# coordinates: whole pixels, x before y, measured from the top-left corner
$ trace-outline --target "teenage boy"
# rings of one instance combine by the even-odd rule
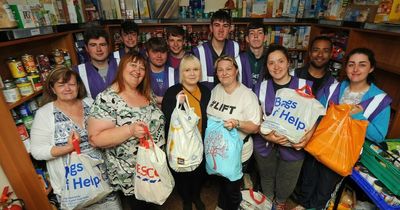
[[[184,38],[185,32],[182,27],[178,26],[172,26],[167,28],[166,33],[167,31],[167,42],[169,51],[168,54],[168,64],[172,67],[177,70],[179,67],[180,62],[186,52],[184,50]]]
[[[305,79],[313,82],[312,90],[314,95],[318,97],[322,94],[324,87],[329,87],[332,83],[336,82],[335,78],[332,76],[329,70],[329,66],[331,55],[332,57],[333,44],[330,38],[325,36],[318,36],[311,41],[309,51],[308,53],[310,61],[304,67],[296,69],[292,74],[297,77]]]
[[[120,49],[117,51],[113,52],[113,56],[117,61],[118,65],[120,60],[126,53],[131,52],[139,52],[138,43],[139,28],[137,24],[132,20],[125,20],[125,21],[121,23],[121,35],[124,46],[124,47]]]
[[[210,31],[212,35],[211,41],[202,44],[193,49],[194,55],[200,60],[202,69],[202,81],[206,83],[204,84],[211,89],[215,86],[214,83],[214,64],[217,59],[223,55],[227,55],[236,58],[239,54],[239,47],[238,43],[232,40],[228,40],[229,33],[231,29],[232,20],[229,14],[224,10],[217,10],[211,18]]]
[[[261,80],[262,80],[265,73],[265,49],[264,44],[267,38],[265,33],[265,29],[262,22],[255,21],[250,23],[247,27],[245,40],[249,46],[247,50],[241,53],[236,59],[238,66],[240,74],[239,78],[240,78],[241,83],[248,87],[248,88],[252,89],[255,84]]]
[[[330,38],[325,36],[318,36],[312,40],[309,50],[309,63],[303,67],[295,70],[293,74],[297,77],[309,80],[313,82],[312,90],[317,99],[322,95],[324,90],[336,81],[328,69],[331,56],[332,56],[333,44]],[[330,194],[331,184],[335,184],[328,182],[324,185],[319,186],[317,190],[313,180],[317,177],[329,177],[336,174],[326,167],[324,167],[320,164],[316,164],[317,160],[310,154],[306,153],[301,172],[295,191],[292,196],[293,200],[299,204],[298,209],[315,207],[324,200],[329,200]]]
[[[84,38],[86,52],[88,53],[90,60],[87,62],[73,67],[74,71],[78,72],[84,84],[88,94],[88,96],[94,99],[97,95],[108,87],[113,81],[116,75],[118,67],[116,60],[109,56],[109,43],[108,45],[109,36],[104,29],[98,28],[90,28],[85,31]]]
[[[150,71],[151,85],[152,89],[156,96],[157,103],[161,106],[162,99],[164,94],[168,88],[179,82],[179,73],[173,68],[168,65],[167,62],[168,47],[166,41],[162,38],[158,37],[154,37],[147,40],[146,47],[149,64]]]

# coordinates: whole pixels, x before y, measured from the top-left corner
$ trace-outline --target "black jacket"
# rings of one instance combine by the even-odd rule
[[[165,122],[165,134],[166,138],[168,137],[169,127],[172,113],[176,105],[176,96],[183,88],[182,84],[179,83],[175,85],[168,88],[163,97],[162,104],[162,110],[165,116],[166,121]],[[205,135],[205,130],[207,126],[207,106],[211,96],[211,91],[204,85],[198,82],[198,86],[200,90],[201,94],[200,104],[202,116],[201,115],[202,123],[202,130],[201,135],[203,140]]]

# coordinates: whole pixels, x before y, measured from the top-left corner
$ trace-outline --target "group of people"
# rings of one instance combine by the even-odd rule
[[[67,157],[73,150],[72,139],[79,139],[81,151],[92,157],[105,160],[100,169],[104,177],[113,187],[114,193],[86,209],[119,209],[128,206],[132,209],[157,209],[156,205],[136,199],[134,195],[134,182],[136,158],[140,138],[144,137],[147,127],[156,144],[162,148],[166,144],[171,116],[180,95],[186,95],[191,106],[200,119],[197,126],[204,140],[208,116],[223,119],[225,129],[237,129],[243,143],[242,156],[243,169],[258,172],[262,192],[273,201],[273,209],[285,209],[285,203],[290,196],[299,203],[298,209],[307,208],[323,209],[341,176],[329,169],[303,150],[312,136],[316,126],[307,133],[299,143],[287,148],[288,139],[274,131],[265,135],[259,133],[262,116],[271,114],[275,99],[275,93],[282,88],[296,89],[307,83],[319,101],[327,107],[330,101],[355,105],[351,113],[352,118],[369,120],[366,137],[374,142],[382,142],[387,132],[390,114],[390,99],[387,95],[373,112],[373,117],[365,117],[364,112],[365,106],[376,94],[384,93],[369,79],[377,64],[372,51],[364,48],[353,49],[347,56],[344,68],[347,78],[339,83],[330,74],[328,67],[333,47],[332,41],[325,36],[317,37],[309,44],[309,64],[302,68],[290,71],[290,60],[287,49],[280,45],[272,44],[265,49],[266,32],[262,23],[250,22],[246,32],[247,50],[239,54],[239,45],[228,38],[231,27],[231,17],[227,12],[220,10],[213,14],[209,28],[212,35],[211,40],[194,48],[192,53],[183,51],[184,31],[179,27],[168,28],[166,39],[154,37],[147,41],[145,51],[141,52],[137,47],[139,27],[130,20],[121,24],[121,34],[125,47],[109,55],[108,35],[102,29],[90,29],[85,34],[86,50],[91,59],[86,63],[78,65],[71,70],[64,68],[54,70],[48,77],[43,95],[44,105],[37,111],[31,131],[31,153],[35,159],[46,160],[51,184],[56,195],[60,196],[63,185],[62,180]],[[184,210],[192,209],[192,203],[199,210],[206,209],[199,193],[207,178],[204,161],[192,172],[173,172],[178,193],[181,197]],[[242,179],[232,181],[224,177],[217,177],[220,184],[217,209],[238,210],[241,200]],[[250,162],[255,160],[256,168],[251,168]],[[327,101],[333,90],[335,94]]]

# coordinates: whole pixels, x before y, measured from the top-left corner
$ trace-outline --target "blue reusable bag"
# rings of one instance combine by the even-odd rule
[[[242,170],[242,165],[241,161],[242,153],[243,142],[240,138],[237,129],[235,128],[229,131],[228,129],[224,128],[223,124],[224,124],[223,120],[213,117],[209,117],[207,123],[207,128],[205,133],[204,148],[205,155],[206,161],[206,170],[208,174],[216,174],[227,178],[231,181],[235,181],[240,179],[243,175]]]

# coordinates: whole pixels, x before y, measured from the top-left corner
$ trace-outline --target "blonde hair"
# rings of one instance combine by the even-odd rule
[[[198,58],[193,55],[185,55],[182,59],[179,66],[179,82],[182,83],[182,74],[183,76],[182,72],[187,69],[189,68],[189,66],[194,64],[194,67],[199,69],[200,73],[200,81],[202,77],[201,64]]]

